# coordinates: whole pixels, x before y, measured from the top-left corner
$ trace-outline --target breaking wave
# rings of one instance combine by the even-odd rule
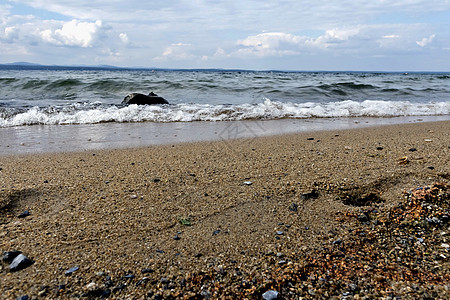
[[[336,102],[320,103],[309,102],[305,103],[280,102],[271,100],[266,98],[262,103],[252,104],[221,105],[203,104],[188,104],[184,103],[171,105],[143,106],[134,105],[126,106],[120,106],[114,105],[108,106],[98,103],[73,104],[59,107],[55,106],[41,108],[33,107],[28,109],[6,108],[0,108],[0,127],[6,127],[30,125],[91,124],[107,122],[178,122],[211,121],[256,120],[264,120],[290,118],[294,119],[309,118],[356,117],[386,117],[411,116],[450,115],[450,102],[415,103],[407,101],[380,101],[376,100],[356,101],[349,100]]]

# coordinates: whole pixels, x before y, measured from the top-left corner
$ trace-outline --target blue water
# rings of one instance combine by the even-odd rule
[[[147,70],[34,67],[4,66],[0,67],[0,127],[8,127],[30,125],[83,124],[137,122],[173,122],[251,120],[296,119],[351,117],[445,116],[450,114],[450,73],[409,73],[333,72],[274,72],[207,70]],[[171,105],[147,106],[124,106],[120,103],[126,95],[133,92],[148,93],[152,91],[168,100]]]

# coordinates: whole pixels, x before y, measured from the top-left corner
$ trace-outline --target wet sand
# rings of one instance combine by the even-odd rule
[[[326,282],[341,280],[341,285],[330,285],[318,292],[312,273],[304,270],[315,256],[319,257],[326,246],[345,244],[354,223],[342,219],[370,207],[378,211],[389,211],[404,199],[404,191],[440,182],[449,183],[450,121],[395,125],[348,130],[308,132],[279,136],[168,145],[127,149],[7,156],[0,157],[0,248],[1,252],[18,250],[34,261],[31,266],[16,272],[9,272],[8,263],[1,263],[0,292],[7,300],[27,295],[33,299],[64,299],[82,297],[108,297],[112,299],[177,298],[188,297],[239,298],[243,296],[258,299],[268,290],[278,291],[280,299],[301,295],[308,298],[342,296],[349,283],[342,278],[325,278]],[[433,285],[439,299],[448,291],[449,262],[446,248],[439,245],[449,243],[447,223],[435,229],[437,255],[443,254]],[[386,297],[391,290],[398,294],[412,282],[389,279],[386,284],[374,285],[343,296],[367,295]],[[303,272],[306,278],[289,282],[281,280],[285,273],[295,279],[294,272]],[[422,295],[431,283],[423,282],[408,296]],[[367,280],[381,282],[372,273],[367,273]],[[72,267],[79,267],[70,276],[64,273]],[[22,218],[17,217],[27,209],[31,215]]]

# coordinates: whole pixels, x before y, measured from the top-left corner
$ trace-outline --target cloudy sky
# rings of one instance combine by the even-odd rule
[[[77,64],[92,65],[107,64],[126,67],[207,68],[234,68],[264,70],[270,69],[289,70],[369,70],[392,71],[450,71],[450,0],[215,0],[125,0],[0,0],[0,63],[23,61],[44,64],[70,65]]]

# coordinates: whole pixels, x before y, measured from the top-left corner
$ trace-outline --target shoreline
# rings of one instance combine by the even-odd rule
[[[162,123],[147,122],[135,123],[107,123],[79,125],[40,125],[0,128],[2,139],[0,143],[0,155],[74,152],[107,149],[122,149],[193,142],[230,140],[244,138],[254,138],[308,132],[335,130],[353,129],[385,125],[429,122],[450,121],[450,116],[420,116],[381,118],[360,117],[346,118],[325,118],[297,119],[229,121],[209,122],[184,122]]]
[[[73,152],[0,156],[0,248],[1,252],[19,250],[35,262],[19,272],[9,272],[7,263],[1,263],[0,292],[11,300],[25,295],[34,298],[68,299],[86,297],[179,299],[185,297],[240,298],[261,299],[263,293],[274,291],[283,299],[302,296],[306,298],[377,297],[423,297],[444,298],[450,288],[448,218],[444,217],[449,207],[449,186],[450,121],[374,126],[347,130],[311,131],[271,136],[116,149],[95,149]],[[431,211],[421,201],[422,197],[433,203]],[[19,217],[27,209],[31,215]]]

